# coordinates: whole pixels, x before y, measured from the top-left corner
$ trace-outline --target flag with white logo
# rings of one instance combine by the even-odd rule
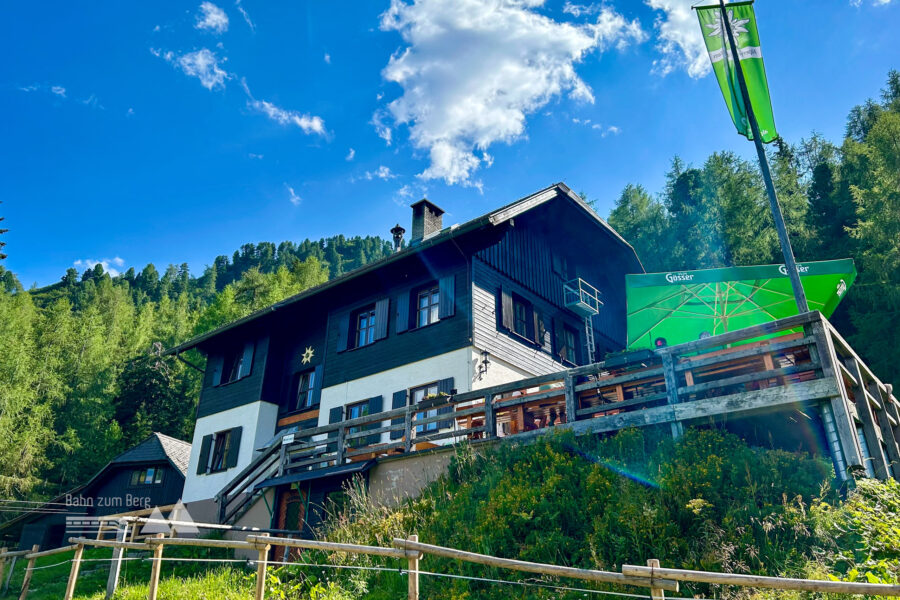
[[[767,144],[777,138],[770,96],[765,72],[756,20],[751,2],[732,2],[725,6],[738,54],[753,112],[759,125],[762,141]],[[739,133],[752,140],[753,136],[738,81],[733,57],[720,6],[716,4],[696,7],[705,44],[715,73],[733,121]]]

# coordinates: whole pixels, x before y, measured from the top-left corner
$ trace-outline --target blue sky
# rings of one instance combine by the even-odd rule
[[[596,199],[605,217],[626,183],[638,183],[658,193],[673,155],[698,163],[714,150],[734,150],[752,158],[753,146],[735,134],[702,49],[696,21],[686,0],[609,1],[598,4],[532,0],[385,0],[349,3],[265,0],[217,0],[213,2],[7,3],[0,38],[0,109],[4,116],[0,148],[0,215],[6,216],[7,265],[27,285],[53,283],[70,267],[102,261],[115,270],[188,261],[194,273],[245,242],[295,240],[339,234],[385,236],[395,222],[409,226],[409,203],[425,195],[449,212],[444,223],[458,223],[560,180]],[[888,69],[900,67],[895,36],[900,22],[900,0],[827,0],[811,2],[760,0],[756,7],[778,130],[792,143],[816,130],[838,142],[848,110],[882,88]]]

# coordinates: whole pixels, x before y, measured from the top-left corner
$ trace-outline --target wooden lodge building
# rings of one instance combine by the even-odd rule
[[[87,482],[0,526],[0,537],[17,539],[19,549],[29,549],[36,543],[43,549],[62,547],[69,537],[84,535],[95,537],[98,530],[98,517],[175,504],[181,497],[191,450],[189,443],[158,433],[154,433],[144,441],[114,458]]]
[[[622,353],[626,340],[625,274],[644,272],[632,247],[565,185],[559,183],[463,224],[444,227],[441,209],[425,199],[413,205],[411,240],[402,246],[403,227],[394,228],[396,252],[386,257],[169,350],[174,355],[195,347],[208,356],[183,497],[193,519],[310,533],[320,523],[326,499],[340,494],[348,477],[361,473],[374,499],[390,504],[418,491],[445,468],[456,440],[488,445],[506,437],[524,440],[558,428],[582,434],[613,432],[626,427],[659,426],[678,436],[686,425],[727,427],[752,441],[829,455],[842,482],[856,467],[875,477],[900,476],[900,403],[817,311],[664,349]],[[759,342],[760,335],[782,334]]]

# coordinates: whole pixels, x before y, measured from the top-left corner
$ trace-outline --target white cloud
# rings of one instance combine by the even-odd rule
[[[400,84],[404,94],[387,106],[395,124],[408,124],[412,146],[429,154],[430,164],[420,175],[423,179],[442,179],[449,184],[479,185],[471,176],[486,160],[475,155],[497,142],[511,143],[525,134],[525,118],[562,94],[592,103],[592,91],[575,72],[575,65],[592,51],[644,40],[645,35],[636,21],[628,21],[606,5],[598,10],[595,22],[580,24],[559,22],[537,12],[544,0],[498,0],[490,3],[477,0],[417,0],[412,6],[401,0],[393,0],[389,9],[382,15],[381,29],[399,31],[407,47],[394,54],[383,71],[384,79]],[[384,121],[385,116],[377,111],[372,120],[379,135],[388,142],[392,132]]]
[[[133,117],[135,114],[135,112],[133,108],[129,108],[126,113],[126,116],[129,117]]]
[[[152,55],[162,58],[180,70],[186,75],[198,78],[203,86],[210,90],[225,87],[225,81],[231,77],[219,64],[226,62],[224,58],[220,62],[215,53],[206,48],[178,56],[171,51],[162,51],[158,49],[150,48]]]
[[[653,72],[663,76],[683,67],[691,78],[703,77],[712,70],[705,47],[696,14],[691,7],[695,0],[645,0],[648,6],[663,13],[657,17],[655,24],[658,40],[656,46],[662,57],[654,61]]]
[[[66,97],[66,90],[63,86],[53,85],[55,86],[51,86],[50,91],[54,94],[60,96],[64,98]]]
[[[198,14],[195,26],[198,29],[208,30],[218,34],[226,32],[228,28],[229,22],[228,16],[221,8],[209,1],[203,1],[200,6],[200,14]]]
[[[621,131],[619,127],[618,127],[614,125],[607,127],[605,131],[603,132],[602,137],[606,137],[608,135],[618,135]]]
[[[35,84],[31,85],[18,87],[19,91],[27,92],[31,92],[36,91],[41,87]]]
[[[248,153],[248,157],[252,159],[262,160],[264,158],[264,154],[258,154],[254,153],[250,152],[252,153]]]
[[[101,104],[95,94],[91,94],[88,98],[80,101],[83,105],[96,109],[105,110],[105,107]]]
[[[378,111],[374,112],[371,123],[375,128],[378,137],[384,140],[387,146],[392,145],[392,129],[384,122],[388,115],[383,111]]]
[[[351,147],[348,152],[348,153],[345,158],[345,160],[349,162],[353,160],[355,156],[355,149]]]
[[[330,54],[326,53],[324,55],[324,62],[327,64],[331,64],[331,58]]]
[[[289,194],[289,200],[294,206],[298,206],[301,204],[302,200],[295,192],[294,188],[290,186],[285,182],[284,185]]]
[[[255,25],[246,11],[241,4],[241,0],[235,0],[235,5],[242,16],[244,20],[252,32],[255,33],[256,29]]]
[[[366,171],[363,178],[367,180],[380,179],[384,181],[397,178],[399,176],[392,172],[388,166],[381,165],[374,171]]]
[[[247,101],[247,106],[253,110],[261,113],[281,125],[295,125],[308,134],[315,133],[323,136],[327,134],[323,120],[317,116],[306,114],[302,114],[296,111],[283,109],[267,101],[250,98]]]
[[[600,12],[604,7],[600,4],[580,5],[567,1],[563,8],[563,12],[571,15],[577,18],[584,15],[592,15]]]
[[[119,275],[120,273],[119,269],[125,265],[125,260],[118,256],[111,259],[105,258],[100,260],[90,259],[81,259],[74,261],[73,266],[79,269],[92,269],[98,264],[100,264],[105,272],[114,277]]]

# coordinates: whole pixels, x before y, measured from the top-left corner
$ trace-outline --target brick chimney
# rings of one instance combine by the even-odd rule
[[[412,223],[411,244],[418,243],[426,239],[439,232],[443,229],[442,220],[443,210],[428,200],[424,198],[423,199],[411,205],[413,213]]]

